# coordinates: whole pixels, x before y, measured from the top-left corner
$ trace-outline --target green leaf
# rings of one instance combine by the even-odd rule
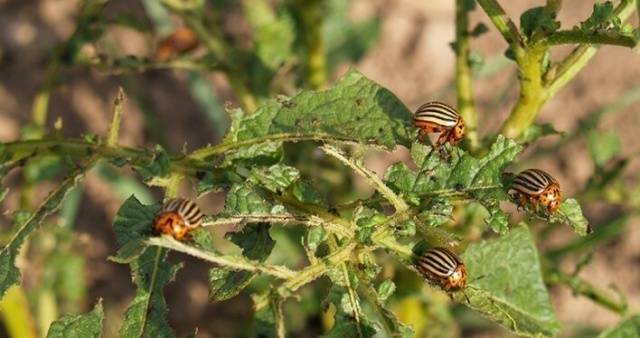
[[[159,177],[160,178],[169,176],[170,170],[170,159],[167,153],[160,145],[156,145],[154,149],[154,153],[151,162],[144,166],[134,167],[142,177],[144,181],[149,181],[155,177]]]
[[[143,205],[133,194],[121,206],[116,215],[113,226],[116,237],[117,243],[122,247],[131,242],[137,243],[152,234],[153,221],[156,215],[160,210],[160,204],[148,205]]]
[[[391,280],[384,280],[378,287],[377,293],[378,297],[378,301],[383,304],[395,291],[396,287],[395,283]]]
[[[268,102],[251,115],[244,116],[228,134],[223,145],[228,152],[242,150],[254,145],[285,141],[316,140],[342,142],[354,142],[382,146],[391,150],[398,144],[407,146],[411,143],[413,131],[411,112],[389,91],[352,69],[331,89],[323,91],[305,91],[286,101],[274,100]]]
[[[451,156],[449,161],[443,161],[437,151],[432,151],[430,147],[417,143],[411,149],[412,157],[419,166],[419,176],[402,163],[397,163],[391,166],[385,174],[385,181],[389,187],[398,193],[408,196],[409,201],[413,199],[412,195],[423,198],[431,197],[450,198],[471,198],[486,207],[491,217],[487,222],[493,226],[496,231],[502,233],[506,228],[505,216],[496,209],[498,201],[508,199],[501,179],[503,168],[514,160],[517,155],[522,151],[523,147],[516,142],[499,135],[487,154],[483,157],[478,159],[457,148],[450,148]],[[500,223],[495,221],[500,219]]]
[[[20,278],[20,272],[15,265],[15,260],[21,246],[24,241],[30,234],[36,230],[45,219],[59,209],[67,193],[78,184],[79,181],[83,178],[86,171],[92,167],[94,160],[92,160],[83,168],[78,170],[62,182],[58,188],[49,194],[34,213],[20,225],[17,231],[9,242],[4,246],[0,252],[0,297],[4,294],[9,287],[17,283]]]
[[[603,3],[595,3],[593,7],[593,11],[590,17],[586,20],[580,23],[580,28],[584,30],[593,30],[601,28],[608,28],[621,29],[621,20],[616,16],[613,3],[611,1],[607,1]]]
[[[528,37],[531,38],[535,32],[539,30],[545,33],[552,33],[560,28],[560,23],[551,15],[545,11],[545,7],[534,7],[524,12],[520,18],[520,24],[523,34]]]
[[[549,220],[552,223],[556,223],[569,224],[577,234],[583,236],[591,233],[591,228],[588,221],[584,215],[578,202],[574,199],[565,199],[561,204],[558,212],[550,217]]]
[[[256,53],[260,61],[269,68],[274,71],[283,63],[291,58],[292,52],[292,48],[295,37],[293,20],[284,11],[278,17],[268,2],[264,0],[250,0],[242,2],[247,21],[253,29]]]
[[[286,189],[294,182],[300,178],[300,172],[295,168],[281,164],[277,164],[265,169],[254,169],[251,174],[256,177],[259,184],[264,186],[271,191],[282,191]]]
[[[118,211],[113,225],[118,243],[121,247],[122,259],[124,261],[130,261],[133,281],[137,288],[135,297],[128,306],[120,332],[121,337],[175,337],[166,320],[168,310],[163,295],[164,286],[174,279],[176,272],[181,268],[181,264],[176,265],[166,262],[167,251],[157,247],[144,249],[138,246],[142,240],[151,233],[153,219],[159,210],[159,205],[143,205],[132,195],[126,200]],[[141,254],[139,250],[145,250]]]
[[[244,256],[252,260],[264,261],[270,254],[275,244],[269,233],[270,224],[266,223],[252,223],[244,226],[242,230],[238,232],[229,233],[228,237],[232,242],[240,247]],[[223,268],[212,268],[209,272],[209,297],[214,301],[222,301],[233,297],[240,293],[251,281],[257,274],[245,271],[234,271]],[[271,212],[271,204],[256,192],[251,184],[235,185],[228,194],[225,208],[225,212],[231,215],[237,213],[245,214],[256,213],[264,214]],[[275,172],[282,174],[286,172],[272,167]],[[274,180],[275,184],[279,181]]]
[[[547,290],[543,281],[537,249],[527,227],[522,224],[503,237],[469,245],[462,257],[468,269],[470,284],[465,290],[465,294],[469,297],[470,302],[469,307],[479,312],[488,318],[500,324],[519,335],[530,337],[553,337],[559,330],[559,324],[554,314]],[[454,296],[459,302],[466,302],[465,298],[460,292]]]
[[[478,23],[469,33],[470,36],[473,37],[478,37],[485,33],[489,30],[487,26],[483,23]],[[475,4],[475,0],[473,3]]]
[[[223,301],[237,296],[243,289],[247,287],[256,274],[251,272],[243,271],[232,271],[222,268],[211,268],[208,273],[209,291],[209,298],[213,301]]]
[[[640,338],[640,315],[634,315],[622,321],[615,326],[608,329],[600,334],[597,338]]]
[[[563,132],[557,131],[553,125],[546,123],[548,124],[534,124],[527,128],[518,139],[519,142],[525,144],[529,144],[534,142],[541,138],[546,136],[555,135],[563,136],[566,134]]]
[[[67,315],[53,322],[50,326],[46,338],[96,338],[101,337],[102,333],[104,315],[102,301],[100,299],[92,311],[88,313],[75,316]]]
[[[592,158],[597,167],[603,167],[608,161],[620,152],[621,148],[621,142],[617,133],[613,132],[603,133],[595,131],[589,132],[587,137],[588,147]]]
[[[244,226],[241,232],[234,232],[229,235],[230,240],[241,248],[244,256],[252,260],[265,260],[269,255],[274,247],[275,243],[270,237],[269,232],[270,225],[267,223],[252,223]]]
[[[500,208],[498,203],[493,204],[484,204],[489,214],[488,218],[485,218],[485,222],[491,227],[493,231],[500,234],[504,234],[508,231],[509,222],[507,214],[503,212]]]
[[[375,330],[371,326],[349,320],[345,318],[346,319],[337,320],[331,330],[319,337],[326,338],[332,338],[355,337],[371,337],[375,335]]]

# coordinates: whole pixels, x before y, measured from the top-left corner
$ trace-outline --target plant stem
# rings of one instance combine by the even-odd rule
[[[518,64],[521,92],[520,97],[516,105],[502,127],[500,133],[509,138],[516,138],[528,127],[533,123],[537,115],[548,96],[542,82],[542,60],[547,50],[546,46],[536,45],[516,53],[516,59]]]
[[[622,34],[612,31],[591,31],[587,32],[578,30],[564,30],[562,31],[557,31],[541,39],[540,41],[548,45],[573,44],[599,44],[614,45],[628,47],[635,47],[637,43],[633,36]]]
[[[339,224],[327,221],[317,216],[301,216],[289,214],[250,214],[246,215],[238,214],[232,217],[226,218],[220,218],[210,221],[203,222],[203,226],[214,226],[239,223],[241,224],[258,222],[262,222],[282,224],[302,224],[308,226],[319,226],[331,233],[347,238],[352,238],[354,235],[353,229],[348,228],[343,224]]]
[[[600,46],[596,46],[589,44],[582,44],[575,49],[564,59],[558,64],[557,72],[555,78],[547,84],[548,90],[548,97],[552,97],[570,81],[588,63],[598,50]],[[623,22],[634,12],[633,0],[623,0],[614,10],[615,15]]]
[[[119,87],[117,95],[113,105],[112,114],[112,120],[111,125],[109,129],[107,141],[107,146],[116,146],[118,142],[118,138],[119,134],[121,119],[125,97],[122,87]]]
[[[216,264],[234,269],[265,273],[281,279],[288,279],[297,276],[296,272],[289,269],[283,266],[270,265],[249,260],[241,256],[219,255],[211,252],[207,252],[185,244],[174,239],[168,236],[154,237],[147,239],[146,243],[153,246],[161,247],[184,253],[188,255],[208,261]]]
[[[299,14],[302,28],[300,32],[306,53],[305,61],[306,65],[307,81],[311,88],[316,89],[323,89],[326,85],[327,80],[326,59],[326,53],[324,43],[322,36],[322,29],[325,13],[324,6],[326,6],[325,1],[319,0],[295,0],[295,5]]]
[[[612,299],[612,297],[607,293],[588,282],[576,276],[574,276],[558,271],[552,271],[545,275],[545,282],[552,284],[559,284],[564,285],[572,289],[575,294],[578,294],[586,297],[605,308],[622,316],[626,315],[628,308],[626,302]]]
[[[503,36],[504,38],[511,47],[520,48],[525,45],[522,37],[517,27],[509,17],[504,10],[496,0],[477,0],[479,4],[487,14],[494,25]]]
[[[469,28],[468,11],[466,7],[468,0],[456,0],[456,39],[455,43],[456,63],[456,77],[455,82],[458,105],[458,110],[465,122],[467,130],[467,137],[472,152],[479,147],[478,136],[478,126],[477,113],[475,107],[473,95],[473,79],[470,64],[469,53],[470,55]]]
[[[369,185],[370,185],[383,196],[393,205],[397,212],[403,212],[410,208],[409,207],[404,200],[397,195],[388,187],[384,183],[376,174],[367,168],[359,161],[349,158],[339,149],[327,144],[320,147],[325,153],[335,158],[352,169],[363,177]]]
[[[128,160],[130,164],[142,166],[149,164],[153,157],[153,152],[149,150],[145,149],[125,147],[121,146],[113,147],[103,144],[90,143],[82,140],[69,138],[65,139],[59,139],[52,138],[45,139],[18,141],[8,143],[4,143],[5,152],[12,154],[12,161],[21,161],[35,155],[40,155],[50,153],[64,155],[68,155],[72,157],[81,159],[89,155],[95,155],[101,160],[105,160],[109,161],[117,159],[124,159]],[[186,157],[175,157],[171,159],[171,170],[193,176],[197,171],[208,170],[215,170],[210,163],[191,159]]]

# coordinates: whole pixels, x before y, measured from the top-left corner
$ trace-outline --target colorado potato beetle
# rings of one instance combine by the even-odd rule
[[[509,190],[509,195],[514,199],[522,206],[528,204],[532,205],[537,213],[541,205],[546,208],[551,215],[556,212],[560,206],[562,195],[558,181],[547,173],[539,169],[527,169],[515,176]]]
[[[164,204],[162,209],[159,214],[155,217],[153,226],[156,233],[170,235],[177,240],[181,240],[185,238],[189,232],[201,226],[203,215],[200,209],[194,201],[181,198],[177,198],[168,201]]]
[[[420,134],[421,138],[430,133],[440,133],[435,146],[440,146],[449,143],[453,145],[457,144],[464,138],[465,130],[465,122],[455,109],[443,102],[427,102],[418,108],[414,115],[414,126],[420,129]]]
[[[462,290],[466,287],[467,279],[467,273],[465,265],[462,261],[456,254],[445,248],[441,247],[436,247],[428,250],[421,254],[415,261],[415,266],[419,273],[430,283],[438,285],[447,291],[453,291]]]

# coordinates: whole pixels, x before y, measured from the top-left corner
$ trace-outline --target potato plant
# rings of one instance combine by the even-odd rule
[[[576,27],[564,27],[555,19],[562,2],[550,0],[521,14],[518,26],[496,0],[456,0],[456,32],[455,41],[457,109],[469,127],[465,141],[459,146],[444,145],[445,157],[427,142],[419,142],[412,111],[391,92],[352,68],[333,84],[327,79],[336,65],[362,56],[375,38],[376,22],[352,23],[345,16],[346,1],[280,1],[246,0],[236,4],[206,4],[202,1],[145,1],[154,29],[121,13],[111,18],[103,14],[106,1],[88,0],[81,5],[76,31],[52,56],[49,76],[34,102],[34,118],[21,139],[0,145],[1,175],[22,169],[19,193],[26,194],[40,183],[65,176],[37,207],[13,213],[14,225],[4,239],[0,260],[0,292],[7,300],[14,290],[20,290],[21,273],[15,261],[26,257],[25,246],[35,234],[55,225],[51,217],[73,196],[74,190],[92,168],[132,167],[140,183],[163,190],[164,199],[143,203],[139,193],[126,198],[115,216],[112,227],[119,248],[109,260],[128,265],[137,291],[125,313],[118,332],[121,337],[175,337],[167,319],[168,307],[162,291],[181,271],[183,264],[166,258],[176,251],[210,263],[208,279],[210,301],[217,302],[250,293],[255,314],[245,334],[249,336],[296,336],[311,317],[321,318],[323,337],[447,337],[454,331],[461,311],[477,313],[518,336],[553,337],[562,329],[551,304],[548,287],[559,284],[622,316],[620,324],[602,333],[599,337],[632,337],[640,335],[640,319],[613,292],[599,289],[578,274],[591,256],[587,254],[572,273],[562,269],[560,263],[570,252],[589,253],[612,237],[585,219],[579,204],[589,203],[613,190],[624,197],[634,188],[618,184],[623,164],[615,155],[615,140],[588,136],[597,174],[577,196],[566,196],[556,214],[525,207],[518,211],[520,222],[504,210],[515,203],[507,193],[514,171],[525,168],[518,164],[525,150],[544,137],[554,138],[556,148],[595,131],[603,112],[591,113],[589,122],[562,135],[551,126],[534,123],[541,107],[580,72],[603,44],[635,49],[639,30],[625,22],[638,12],[639,3],[629,0],[595,3],[592,14]],[[107,135],[66,136],[46,125],[48,96],[57,86],[62,71],[75,67],[91,67],[102,71],[134,74],[152,69],[187,69],[197,76],[217,71],[225,75],[240,107],[226,109],[231,122],[222,139],[208,146],[182,153],[169,153],[162,147],[125,147],[118,143],[124,96],[120,90],[113,105],[111,126]],[[497,29],[507,42],[506,55],[517,65],[520,96],[498,133],[481,137],[474,99],[470,39],[489,29]],[[99,46],[108,26],[124,24],[151,36],[167,30],[169,12],[192,30],[204,53],[178,50],[160,58],[98,54],[88,46]],[[211,215],[184,241],[154,234],[151,228],[164,200],[180,196],[179,187],[187,182],[196,196],[223,192],[226,197],[223,211]],[[466,289],[446,294],[435,285],[429,285],[416,274],[415,256],[428,247],[445,246],[459,253],[470,274]],[[104,307],[100,301],[86,314],[69,313],[52,322],[47,337],[101,337],[103,330]],[[221,29],[222,5],[239,7],[254,33],[252,46],[240,46]],[[402,146],[410,151],[411,161],[394,163],[380,174],[364,165],[368,154],[392,151]],[[555,226],[573,228],[575,239],[554,251],[538,252],[538,245]],[[399,318],[409,299],[420,304],[409,308],[429,320],[413,322]],[[483,10],[493,27],[469,25],[469,11]],[[571,45],[574,51],[558,60],[549,57],[556,45]],[[232,224],[237,226],[222,239],[215,239],[210,229]],[[356,176],[373,191],[360,195],[352,183]],[[537,148],[538,161],[544,160],[544,149]],[[623,104],[638,100],[633,92]],[[609,203],[621,203],[620,199],[602,198]],[[624,210],[632,209],[634,201],[628,200]],[[225,118],[213,116],[222,126]]]

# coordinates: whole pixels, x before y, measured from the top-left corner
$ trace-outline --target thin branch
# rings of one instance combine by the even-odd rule
[[[367,182],[367,183],[373,187],[393,205],[397,212],[403,212],[410,208],[409,207],[404,200],[397,195],[388,187],[384,183],[376,174],[364,166],[363,164],[356,160],[347,158],[345,154],[339,149],[327,144],[320,147],[325,153],[337,159],[344,164],[351,168],[357,173],[361,175]]]
[[[284,224],[300,224],[308,226],[319,226],[331,233],[347,238],[352,238],[354,235],[354,231],[350,228],[346,227],[342,224],[329,222],[315,215],[307,216],[301,216],[290,214],[250,214],[244,215],[240,214],[225,218],[219,218],[209,221],[203,222],[203,226],[215,226],[231,224],[243,224],[256,222],[260,222]]]
[[[180,242],[168,236],[153,237],[146,240],[146,243],[152,246],[161,247],[184,253],[191,256],[226,267],[233,269],[257,272],[268,274],[281,279],[288,279],[296,277],[297,273],[284,266],[270,265],[255,261],[248,260],[242,256],[224,255],[215,254],[211,252],[207,252]]]
[[[517,27],[504,10],[496,0],[477,0],[479,4],[488,16],[494,25],[503,36],[509,45],[516,47],[524,47],[525,45],[522,36]]]
[[[112,120],[108,134],[107,143],[108,146],[116,146],[118,142],[118,138],[119,134],[121,119],[125,97],[122,87],[119,87],[117,95],[113,105],[112,114]]]
[[[588,282],[576,276],[574,276],[558,271],[553,271],[544,276],[547,283],[564,285],[572,289],[575,294],[578,294],[588,298],[605,308],[622,316],[626,315],[628,308],[627,302],[613,299],[611,295]]]
[[[455,81],[458,105],[458,110],[465,122],[467,129],[467,136],[472,150],[477,149],[479,145],[478,136],[478,125],[477,114],[474,102],[473,93],[473,78],[470,65],[469,21],[468,16],[469,12],[466,7],[468,2],[467,0],[456,0],[456,39],[455,43],[456,63],[456,77]]]
[[[549,98],[551,97],[567,84],[584,67],[596,53],[600,46],[599,45],[581,44],[563,60],[559,63],[555,78],[547,85]],[[623,0],[614,10],[615,15],[623,22],[627,20],[634,11],[634,5],[632,0]]]
[[[632,48],[636,46],[637,42],[633,36],[627,35],[612,31],[591,31],[587,32],[578,30],[565,30],[561,31],[557,31],[539,41],[548,45],[573,44],[601,44],[623,46]]]

